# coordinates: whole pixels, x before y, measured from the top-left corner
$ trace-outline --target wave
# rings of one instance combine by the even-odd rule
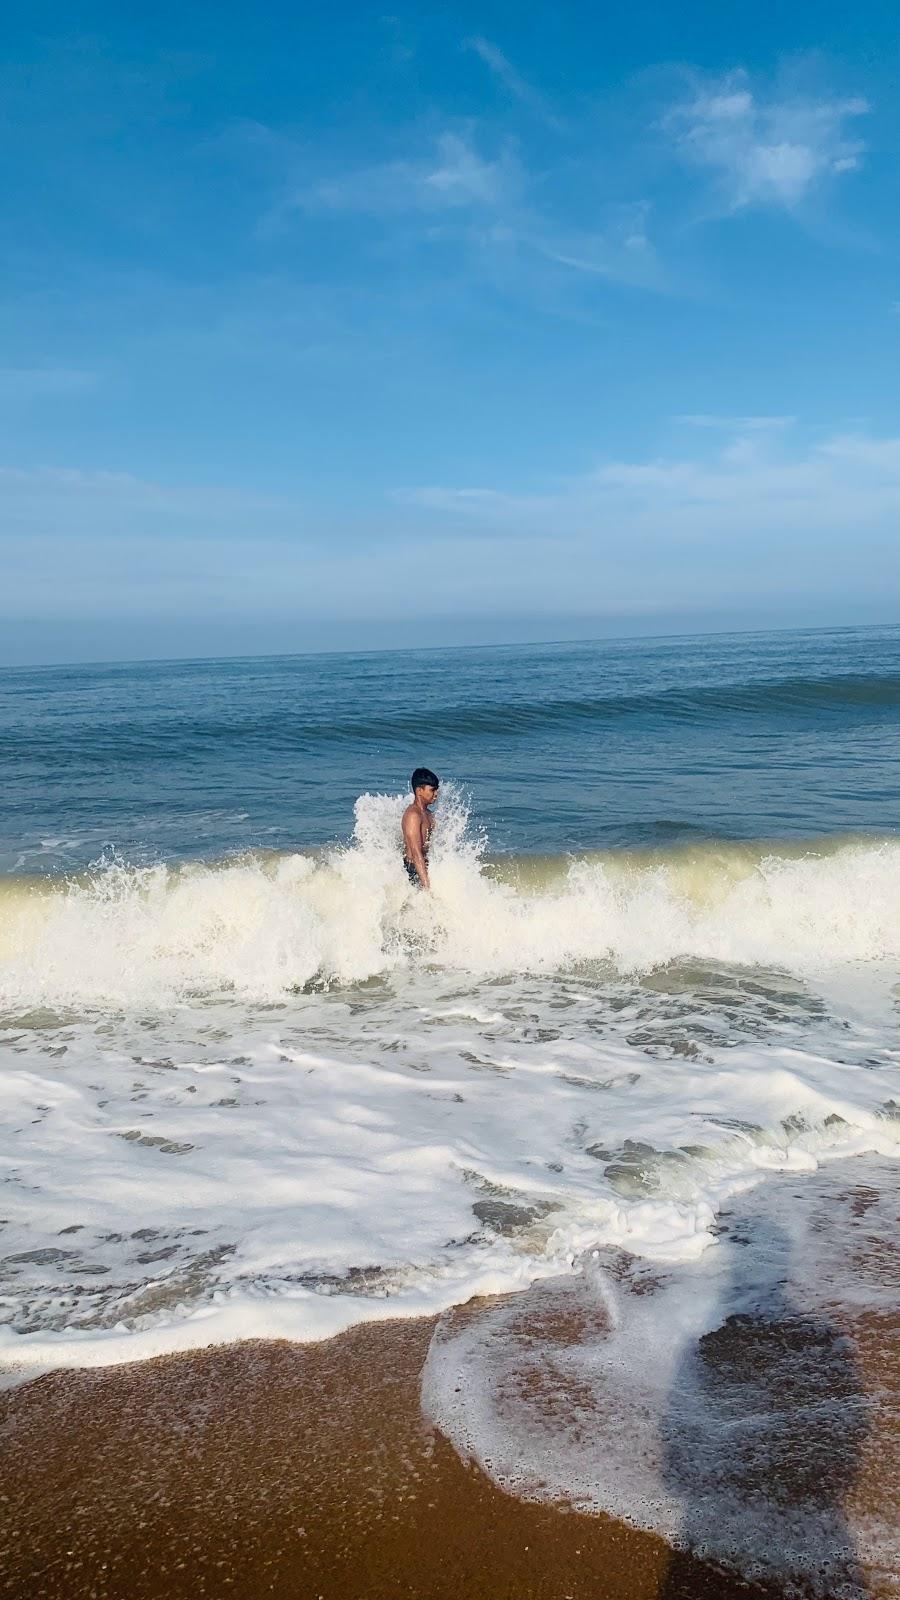
[[[723,715],[776,716],[797,713],[881,712],[900,709],[900,674],[854,674],[821,677],[801,676],[673,687],[658,692],[555,696],[532,700],[510,698],[428,707],[428,735],[433,740],[454,736],[505,735],[547,728],[583,727],[638,717],[693,723]],[[173,736],[181,746],[200,751],[224,745],[301,752],[348,741],[405,744],[422,733],[423,715],[398,704],[382,717],[340,716],[313,698],[299,711],[280,708],[267,714],[195,718],[162,717],[131,726],[119,720],[105,732],[96,728],[53,729],[43,736],[32,730],[24,744],[20,733],[0,740],[0,753],[11,762],[29,761],[50,752],[56,761],[77,751],[79,761],[104,766],[113,752],[117,759],[148,760],[171,753]]]
[[[232,993],[261,1003],[277,1000],[304,985],[360,982],[406,967],[430,965],[477,975],[562,971],[594,962],[632,973],[687,959],[782,968],[801,973],[853,962],[900,962],[900,838],[819,840],[804,844],[684,844],[667,850],[599,852],[578,857],[484,859],[484,841],[471,836],[465,805],[450,789],[442,805],[428,897],[409,887],[400,865],[398,832],[403,796],[360,796],[351,845],[320,854],[250,855],[217,865],[133,866],[114,859],[73,880],[0,879],[0,1009],[167,1004],[178,998]]]

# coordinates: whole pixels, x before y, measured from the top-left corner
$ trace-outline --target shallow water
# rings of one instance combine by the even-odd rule
[[[896,1243],[899,1187],[896,1164],[859,1156],[806,1177],[777,1176],[726,1202],[718,1218],[716,1247],[693,1264],[661,1267],[617,1250],[593,1250],[580,1275],[543,1283],[508,1301],[445,1315],[430,1348],[423,1384],[424,1407],[464,1456],[475,1460],[506,1490],[526,1498],[605,1512],[788,1592],[852,1598],[900,1593],[900,1259]],[[668,1582],[676,1594],[677,1561]]]

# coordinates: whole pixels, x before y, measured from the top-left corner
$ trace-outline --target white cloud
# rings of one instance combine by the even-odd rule
[[[554,143],[541,171],[527,166],[520,145],[500,137],[487,121],[447,122],[439,134],[419,135],[402,157],[310,175],[307,153],[295,149],[286,156],[295,169],[285,196],[272,215],[281,222],[291,212],[371,217],[406,251],[417,238],[430,247],[455,250],[471,275],[564,316],[579,314],[571,289],[578,278],[587,290],[592,278],[658,291],[668,287],[654,235],[662,226],[647,197],[603,201],[603,174],[610,152],[598,150],[589,125],[567,127],[567,155]],[[727,212],[765,205],[793,211],[823,181],[845,175],[859,165],[865,148],[852,125],[869,110],[865,100],[759,88],[740,69],[718,80],[693,79],[691,91],[663,115],[661,126],[677,159],[711,174],[718,192],[717,207]],[[464,41],[515,99],[552,121],[542,101],[497,45],[481,35]],[[297,182],[297,165],[306,166],[306,175]]]
[[[509,161],[493,162],[483,160],[468,141],[455,134],[446,133],[438,140],[438,158],[436,164],[422,175],[421,182],[424,191],[449,204],[495,205],[508,197],[512,179],[512,165]]]
[[[647,231],[647,207],[641,203],[609,206],[592,227],[577,227],[560,221],[552,208],[552,188],[545,180],[539,185],[524,168],[514,147],[508,143],[497,156],[485,156],[480,149],[475,127],[445,129],[427,151],[405,160],[387,162],[296,189],[282,209],[369,215],[381,220],[387,229],[401,215],[433,243],[437,237],[467,251],[469,269],[516,293],[573,315],[573,304],[554,306],[553,280],[571,282],[572,276],[595,277],[653,289],[662,287],[662,275],[656,253]]]
[[[518,164],[512,152],[507,150],[496,159],[486,159],[479,154],[469,131],[445,131],[437,138],[430,152],[415,158],[385,162],[350,172],[297,189],[288,200],[288,209],[358,212],[377,215],[474,207],[496,208],[509,202],[517,193],[521,184]]]
[[[866,146],[847,129],[870,109],[862,98],[817,98],[803,94],[761,95],[752,90],[747,72],[737,71],[718,81],[696,90],[690,98],[671,108],[662,122],[666,132],[674,136],[681,159],[716,173],[726,208],[733,211],[758,204],[792,209],[799,205],[814,186],[831,175],[850,172],[859,166]]]
[[[434,485],[400,491],[403,502],[452,519],[476,533],[479,526],[515,537],[524,533],[569,537],[573,532],[590,540],[668,550],[708,541],[751,555],[758,545],[782,538],[812,543],[834,531],[844,534],[847,559],[869,535],[896,551],[900,546],[900,439],[838,433],[811,443],[789,447],[782,428],[755,427],[759,419],[750,419],[750,427],[729,437],[712,456],[664,456],[644,461],[612,460],[545,493],[511,492],[484,486],[472,489]]]

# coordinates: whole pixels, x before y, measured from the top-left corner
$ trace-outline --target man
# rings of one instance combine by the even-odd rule
[[[419,767],[412,773],[411,784],[415,800],[406,808],[402,820],[402,828],[404,852],[404,866],[412,884],[427,890],[430,886],[427,863],[428,848],[435,821],[430,809],[436,799],[440,781],[435,774],[427,768]]]

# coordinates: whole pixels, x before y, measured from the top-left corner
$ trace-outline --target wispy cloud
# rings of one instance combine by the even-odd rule
[[[870,108],[861,97],[834,98],[795,94],[767,94],[756,91],[747,72],[740,70],[697,87],[689,97],[667,110],[662,125],[686,163],[709,171],[715,176],[725,209],[734,212],[750,206],[774,206],[790,210],[798,206],[816,185],[828,178],[859,168],[866,145],[849,130]]]
[[[857,433],[835,433],[806,444],[787,439],[788,419],[777,419],[780,427],[756,426],[760,419],[750,418],[711,455],[662,456],[644,460],[611,460],[543,492],[523,492],[482,485],[475,489],[433,485],[398,491],[398,499],[477,531],[479,526],[514,537],[526,532],[614,540],[618,548],[635,540],[670,549],[680,543],[744,541],[746,548],[784,536],[815,539],[831,531],[852,532],[854,541],[874,533],[893,544],[900,507],[900,439]]]
[[[516,101],[567,137],[545,146],[540,171],[528,159],[529,139],[513,140],[487,117],[414,128],[401,155],[363,165],[310,171],[310,153],[279,139],[277,152],[292,172],[270,220],[282,225],[290,215],[369,217],[402,252],[417,241],[464,253],[466,273],[569,316],[579,311],[570,287],[580,279],[584,295],[593,279],[657,291],[670,289],[670,270],[663,266],[672,210],[663,175],[658,190],[623,199],[622,175],[633,152],[622,153],[614,186],[605,180],[604,156],[589,116],[564,128],[496,43],[480,34],[464,41]],[[859,166],[865,149],[853,128],[869,108],[865,100],[758,86],[744,70],[715,79],[691,78],[689,92],[656,114],[655,128],[664,130],[667,150],[677,163],[711,177],[716,210],[727,215],[757,205],[795,212],[816,187]],[[704,179],[701,186],[706,201],[711,187]]]
[[[437,535],[429,541],[427,562],[423,563],[420,531],[398,525],[395,511],[379,530],[367,519],[364,542],[355,542],[352,518],[322,519],[296,498],[267,496],[216,485],[163,484],[122,472],[52,468],[28,470],[0,467],[0,565],[9,578],[0,588],[0,619],[30,626],[36,618],[66,618],[83,626],[101,615],[116,627],[128,618],[193,619],[203,631],[218,630],[218,650],[232,648],[227,617],[258,623],[272,615],[296,628],[318,618],[395,618],[398,610],[397,571],[406,572],[402,609],[406,615],[464,614],[472,609],[472,579],[460,540]],[[510,581],[505,539],[486,539],[479,553],[479,569],[493,596],[529,587],[528,569]],[[0,629],[0,660],[6,651],[6,634]],[[296,648],[304,635],[289,634]]]
[[[403,608],[408,613],[463,615],[489,609],[513,615],[656,613],[743,604],[751,595],[782,606],[789,591],[810,609],[821,599],[846,616],[855,604],[890,610],[900,596],[895,540],[900,508],[900,438],[838,431],[805,443],[766,429],[727,436],[715,452],[602,461],[591,470],[536,491],[491,485],[421,485],[398,492],[377,530],[368,518],[364,545],[356,546],[350,520],[327,527],[298,501],[203,485],[162,485],[120,472],[0,470],[0,554],[15,579],[0,590],[0,615],[10,620],[54,616],[280,617],[285,620],[326,616],[389,618],[397,615],[397,570],[404,571]]]
[[[678,423],[693,427],[739,433],[785,429],[796,421],[796,417],[783,415],[733,416],[701,413],[699,414],[680,414],[673,419]]]
[[[543,95],[524,79],[501,49],[483,36],[475,36],[465,41],[465,46],[476,53],[512,97],[522,104],[548,126],[559,132],[564,126],[561,120],[556,116]]]
[[[509,148],[493,159],[481,156],[469,131],[447,131],[440,134],[430,150],[414,158],[384,162],[297,187],[286,201],[286,209],[360,212],[378,215],[415,211],[430,212],[471,208],[497,208],[511,203],[521,189],[521,172],[515,156]]]
[[[437,240],[465,249],[471,270],[528,295],[552,299],[551,277],[594,277],[654,289],[662,286],[662,273],[647,227],[647,207],[640,203],[600,207],[592,227],[577,226],[556,213],[552,183],[543,174],[540,184],[526,168],[516,147],[508,141],[495,151],[485,149],[486,135],[480,127],[470,123],[446,129],[414,155],[294,186],[280,210],[370,216],[388,229],[402,216],[433,246]]]
[[[824,442],[820,447],[822,455],[845,468],[861,469],[875,478],[900,479],[900,438],[876,438],[858,433],[838,435]]]
[[[531,236],[532,245],[549,260],[578,273],[603,277],[649,288],[662,288],[663,278],[655,246],[648,233],[648,207],[641,202],[630,205],[621,205],[608,210],[604,225],[594,230],[567,230],[559,226],[535,230]]]

